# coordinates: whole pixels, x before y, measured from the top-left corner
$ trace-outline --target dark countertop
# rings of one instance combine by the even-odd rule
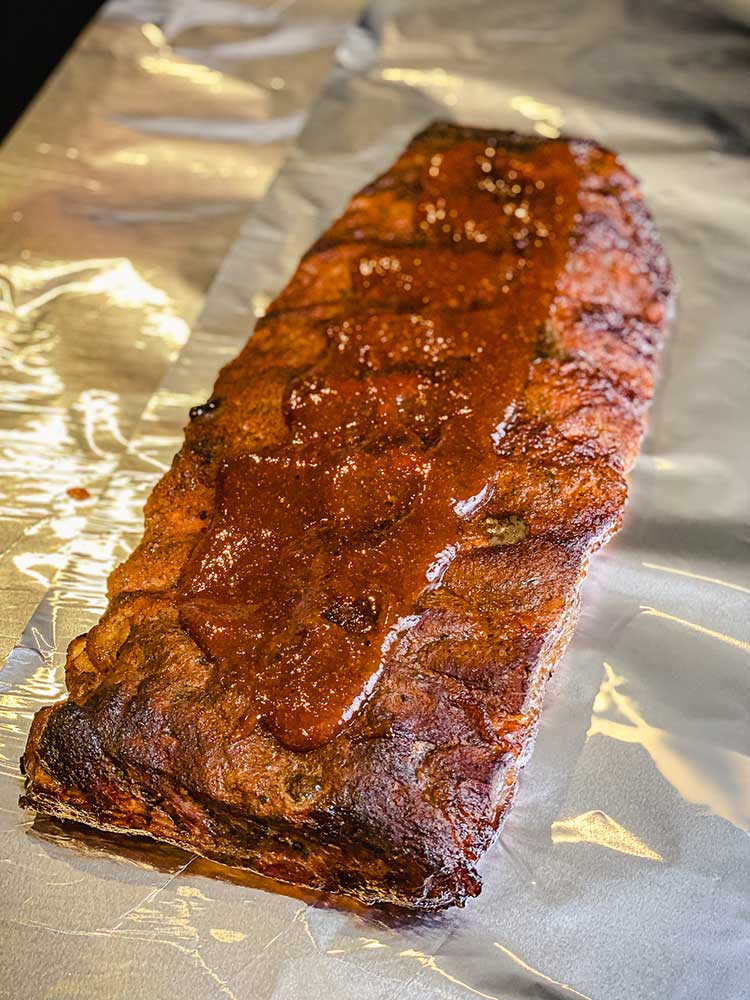
[[[0,139],[4,138],[66,53],[82,30],[102,4],[102,0],[41,0],[24,0],[23,3],[5,5],[2,28],[2,58],[7,68],[7,84],[0,106]]]

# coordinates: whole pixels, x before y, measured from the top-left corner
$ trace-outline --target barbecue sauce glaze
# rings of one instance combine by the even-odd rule
[[[467,141],[428,159],[411,185],[411,234],[384,228],[376,253],[370,240],[350,259],[351,290],[342,310],[325,326],[329,345],[322,359],[289,381],[283,404],[288,437],[280,446],[235,457],[220,470],[215,515],[183,572],[179,596],[181,615],[194,638],[219,666],[225,685],[238,685],[251,707],[242,723],[247,733],[260,721],[284,746],[305,751],[324,744],[350,720],[371,692],[396,640],[417,621],[419,594],[440,585],[443,574],[462,546],[481,536],[483,509],[491,499],[499,461],[496,446],[523,396],[538,341],[553,300],[555,278],[564,261],[576,216],[579,169],[562,143],[509,152],[484,142]],[[285,309],[284,294],[268,311]]]

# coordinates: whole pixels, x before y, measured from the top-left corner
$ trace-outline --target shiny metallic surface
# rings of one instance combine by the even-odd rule
[[[750,111],[747,82],[749,9],[741,0],[684,3],[375,2],[337,48],[335,68],[274,184],[249,215],[280,163],[351,9],[321,4],[267,7],[208,1],[166,4],[117,2],[92,28],[2,153],[12,221],[6,228],[3,359],[8,368],[0,436],[6,489],[0,512],[3,640],[17,645],[0,675],[3,974],[0,997],[49,997],[436,998],[740,999],[750,983],[750,615],[747,420],[747,262],[750,249]],[[341,908],[171,851],[52,824],[17,810],[17,762],[33,710],[62,693],[60,666],[68,639],[91,625],[102,607],[106,573],[140,534],[142,501],[178,446],[188,407],[207,398],[215,370],[236,351],[301,254],[357,186],[385,167],[413,132],[436,116],[482,125],[590,136],[617,149],[636,172],[663,233],[679,283],[677,319],[622,532],[593,562],[576,637],[549,688],[536,749],[500,843],[484,862],[485,892],[465,909],[422,920]],[[89,500],[67,495],[85,487]]]

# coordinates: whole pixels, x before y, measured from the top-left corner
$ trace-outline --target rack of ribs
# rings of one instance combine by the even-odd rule
[[[308,252],[237,358],[221,371],[209,403],[193,408],[183,447],[146,504],[144,540],[109,580],[109,605],[99,624],[70,644],[66,671],[69,699],[36,714],[24,757],[26,807],[107,830],[147,836],[278,879],[378,903],[430,909],[462,903],[481,889],[477,863],[500,829],[533,742],[545,683],[572,634],[588,558],[619,526],[626,495],[625,474],[636,457],[671,302],[669,266],[636,182],[614,154],[589,141],[535,137],[436,123],[415,137],[390,170],[354,196],[347,209]]]

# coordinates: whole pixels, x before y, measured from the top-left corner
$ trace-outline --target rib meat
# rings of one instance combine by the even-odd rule
[[[97,627],[70,643],[67,665],[68,700],[38,712],[23,760],[27,780],[22,805],[104,829],[146,835],[274,878],[362,899],[431,909],[460,903],[481,890],[476,865],[511,806],[518,770],[530,752],[546,680],[570,637],[589,555],[616,530],[626,498],[625,473],[636,457],[670,303],[670,269],[635,181],[614,154],[588,141],[536,137],[436,123],[415,138],[391,169],[354,197],[344,213],[310,250],[237,359],[221,372],[209,403],[192,410],[184,445],[146,505],[144,540],[109,580],[109,607]]]

